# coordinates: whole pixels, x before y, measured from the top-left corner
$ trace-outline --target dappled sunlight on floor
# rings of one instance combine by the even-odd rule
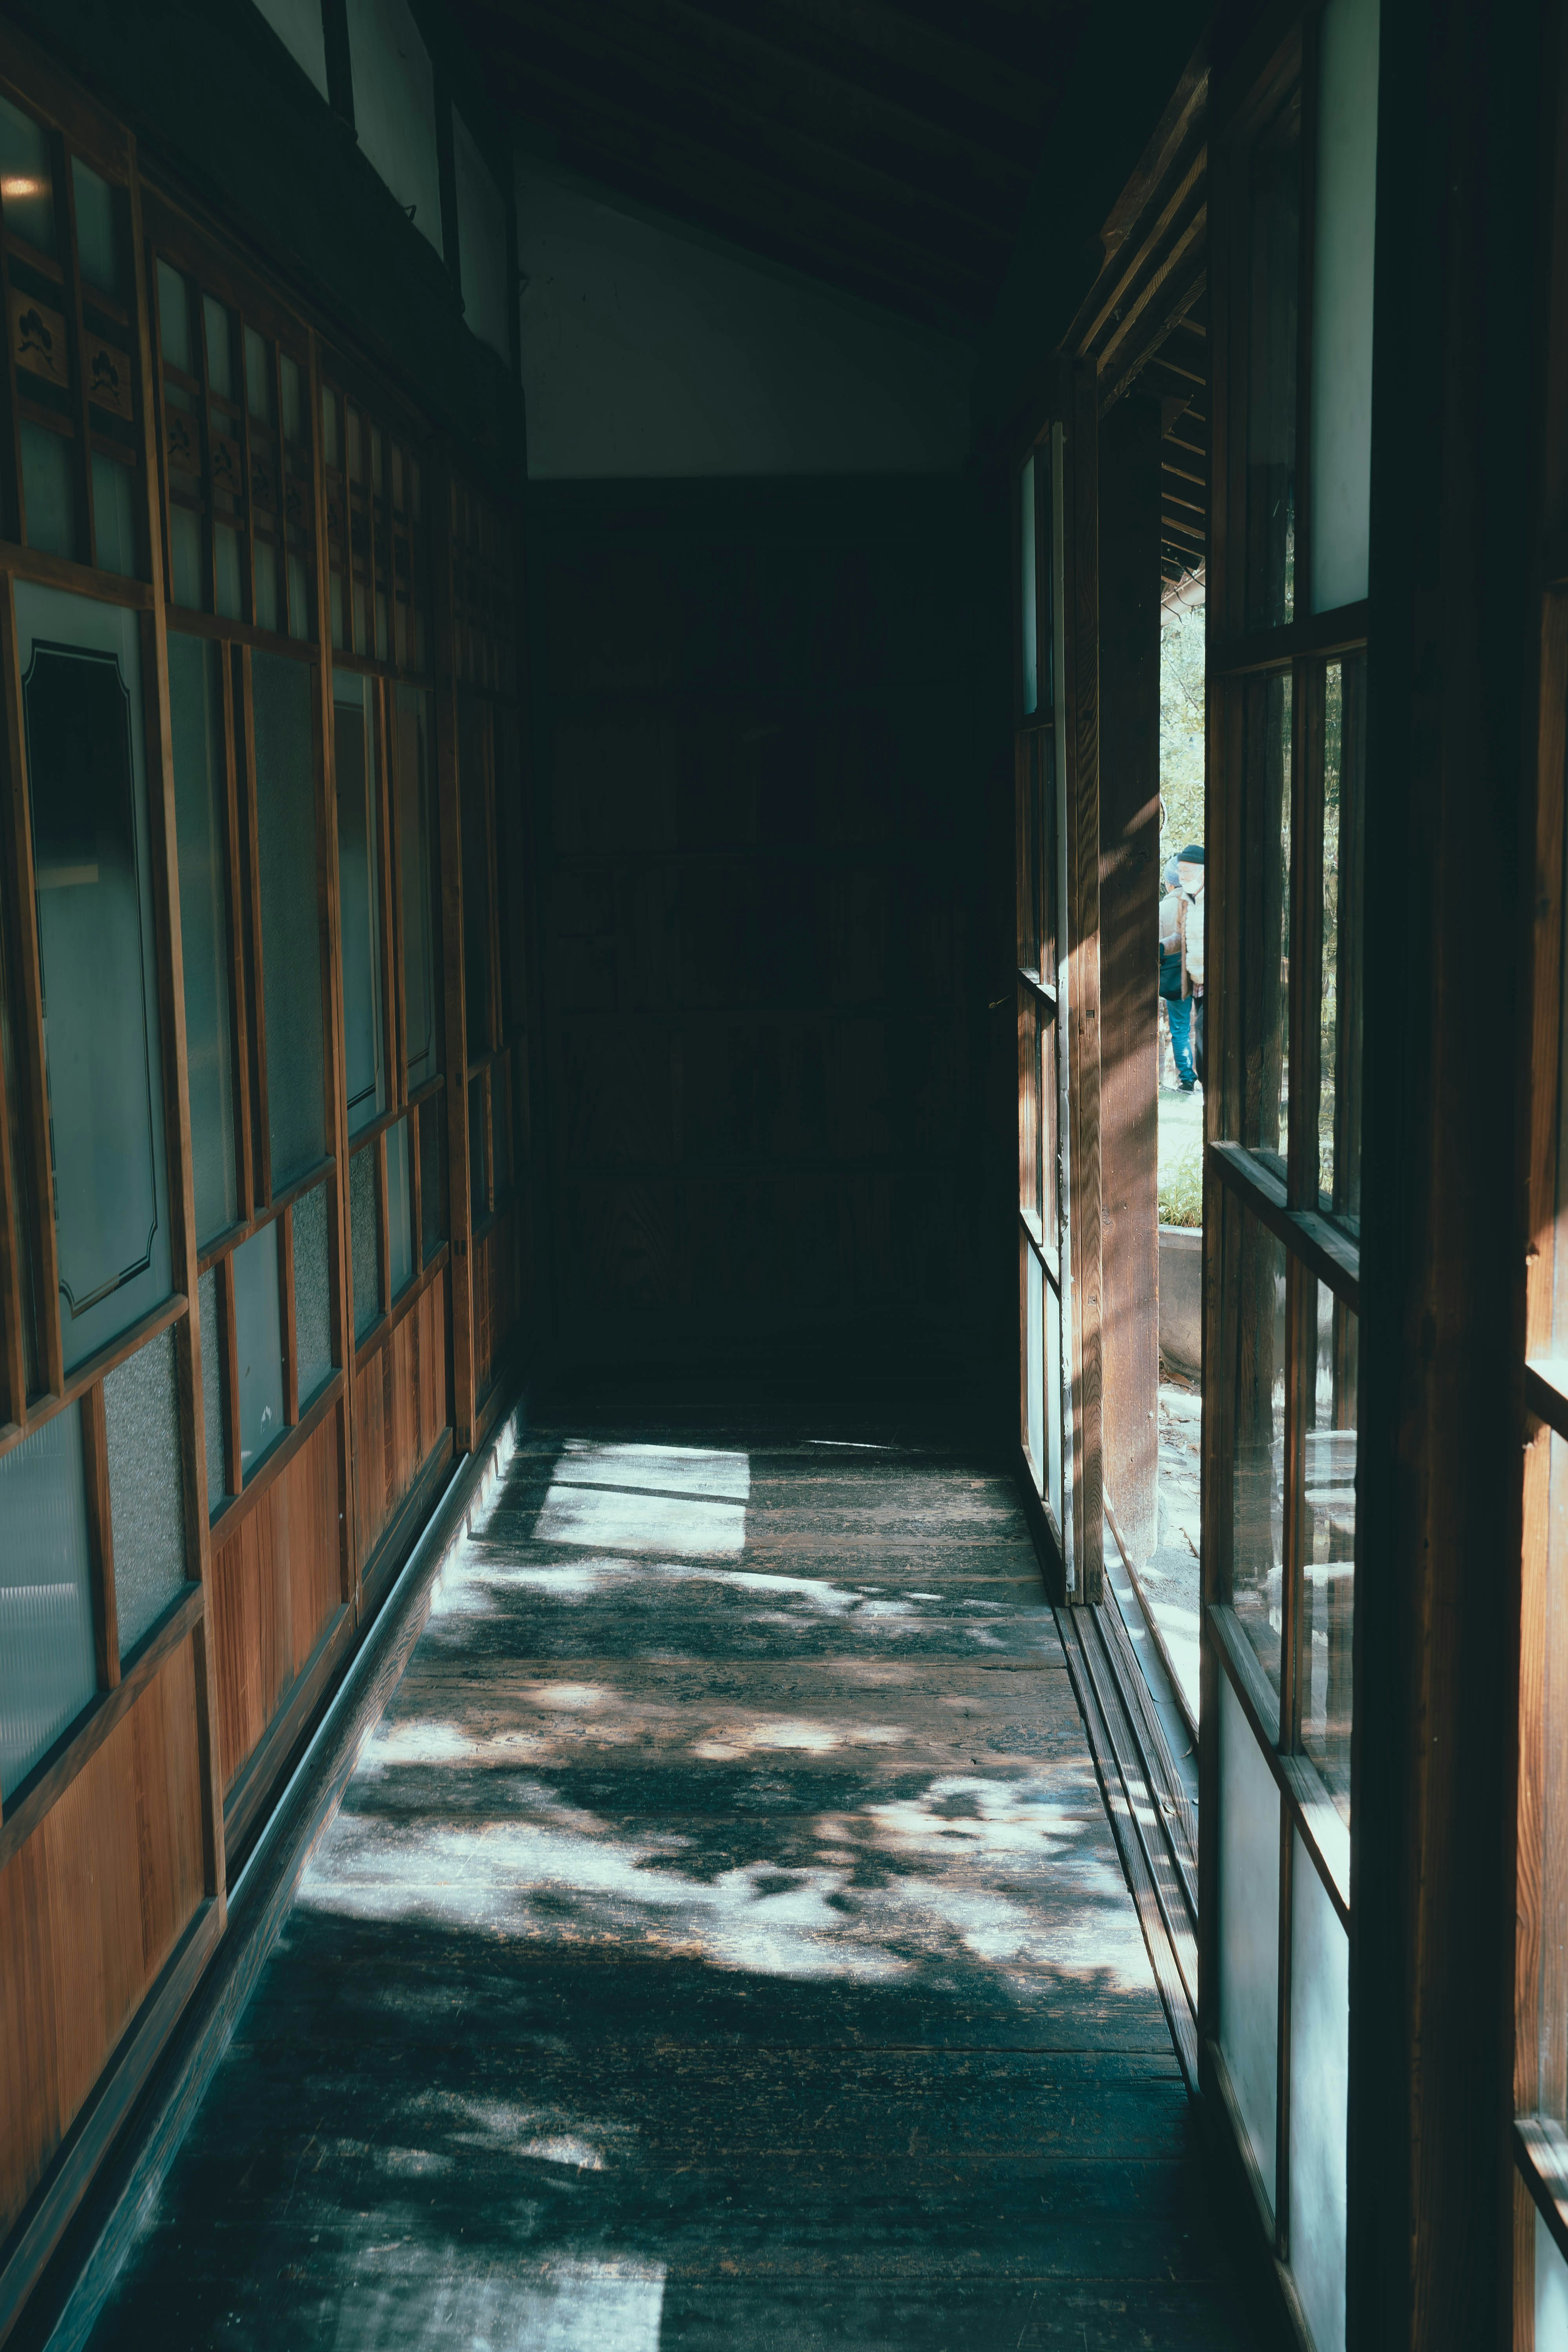
[[[1016,1497],[993,1476],[878,1439],[773,1438],[740,1449],[574,1433],[521,1445],[491,1504],[444,1566],[416,1653],[308,1869],[284,1935],[100,2341],[340,2352],[432,2345],[502,2352],[827,2352],[827,2347],[970,2352],[1058,2345],[1240,2346],[1194,2200],[1187,2104]]]

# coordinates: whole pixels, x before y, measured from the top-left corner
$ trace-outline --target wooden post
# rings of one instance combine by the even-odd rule
[[[1104,420],[1100,448],[1100,652],[1103,720],[1100,749],[1100,1080],[1103,1315],[1102,1442],[1105,1486],[1135,1561],[1145,1559],[1155,1546],[1159,1368],[1158,1321],[1157,940],[1160,889],[1159,732],[1161,461],[1159,402],[1133,394],[1120,401]]]
[[[1070,1416],[1074,1579],[1069,1599],[1098,1605],[1103,1598],[1102,1343],[1100,977],[1100,718],[1098,549],[1099,521],[1098,387],[1092,361],[1075,363],[1069,376],[1066,517],[1068,837],[1065,921],[1070,1110],[1072,1409]]]

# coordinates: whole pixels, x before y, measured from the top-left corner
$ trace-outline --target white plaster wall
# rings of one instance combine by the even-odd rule
[[[324,99],[328,94],[321,0],[257,0],[258,9],[310,78]]]
[[[517,173],[521,267],[527,278],[521,312],[531,475],[542,479],[957,470],[970,449],[970,347],[635,215],[520,160]]]
[[[510,363],[510,349],[508,327],[507,231],[504,201],[460,112],[453,109],[454,162],[458,222],[458,250],[465,315],[471,331]]]
[[[346,0],[355,124],[361,148],[404,209],[414,208],[414,223],[440,254],[443,248],[433,78],[430,61],[405,0]]]

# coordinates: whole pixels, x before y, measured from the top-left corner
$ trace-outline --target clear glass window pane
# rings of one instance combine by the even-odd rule
[[[231,313],[211,295],[204,295],[202,302],[206,342],[207,380],[209,390],[226,400],[232,400],[235,395]]]
[[[1344,2352],[1345,2324],[1348,2098],[1348,1936],[1298,1832],[1292,1832],[1290,2016],[1289,2198],[1289,2229],[1291,2271],[1308,2318],[1315,2352]]]
[[[193,1171],[198,1244],[204,1244],[237,1218],[232,1051],[226,802],[219,648],[216,643],[170,631],[168,666],[175,801]]]
[[[1304,1445],[1303,1549],[1300,1675],[1302,1742],[1344,1819],[1349,1822],[1357,1445],[1358,1318],[1325,1287],[1302,1276],[1304,1311],[1316,1324],[1315,1379]]]
[[[47,132],[39,122],[0,98],[0,198],[5,229],[49,255],[57,254],[52,170]]]
[[[173,603],[183,610],[199,611],[203,606],[202,571],[203,567],[201,519],[194,509],[173,501],[168,509],[171,551],[171,594]]]
[[[65,1363],[75,1365],[167,1296],[171,1286],[160,1033],[137,616],[120,608],[19,582],[16,589],[47,1040],[50,1122]]]
[[[1224,1670],[1219,1676],[1220,1701],[1219,1965],[1219,2041],[1237,2105],[1272,2211],[1277,2193],[1279,1946],[1280,1842],[1279,1794],[1272,1772]]]
[[[355,1341],[363,1338],[383,1313],[375,1174],[375,1151],[373,1144],[360,1150],[350,1162],[350,1213]]]
[[[1243,1019],[1244,1085],[1241,1140],[1273,1163],[1282,1178],[1286,1171],[1289,1098],[1289,982],[1291,839],[1292,680],[1289,672],[1249,682],[1246,691],[1246,878],[1243,911]]]
[[[1311,401],[1312,609],[1322,612],[1359,600],[1367,594],[1370,494],[1373,250],[1380,0],[1328,0],[1320,18],[1318,136],[1312,279]]]
[[[1282,1580],[1287,1277],[1285,1250],[1268,1230],[1239,1207],[1227,1206],[1226,1218],[1235,1222],[1227,1275],[1233,1271],[1237,1295],[1226,1307],[1226,1328],[1235,1334],[1235,1384],[1231,1547],[1232,1601],[1239,1622],[1276,1692],[1279,1689],[1283,1592]]]
[[[395,1301],[407,1286],[415,1272],[408,1120],[405,1118],[388,1129],[386,1139],[387,1159],[387,1205],[389,1237],[391,1296]]]
[[[385,1108],[380,992],[380,906],[374,685],[363,677],[337,673],[333,684],[339,870],[346,1093],[350,1132],[356,1132]]]
[[[1363,1012],[1365,655],[1328,666],[1325,681],[1322,985],[1321,998],[1321,1079],[1319,1113],[1320,1206],[1352,1233],[1359,1234]]]
[[[437,863],[429,754],[430,729],[428,697],[408,687],[398,687],[395,709],[398,846],[401,868],[407,1087],[413,1091],[436,1075],[441,1066],[441,1044],[435,969],[435,950],[438,919],[437,897]]]
[[[96,1680],[87,1515],[79,1408],[74,1405],[58,1413],[0,1459],[0,1520],[7,1534],[0,1551],[0,1801],[8,1801],[19,1783],[94,1696]]]
[[[215,579],[216,610],[220,616],[237,620],[243,617],[242,591],[243,538],[236,529],[219,522],[215,531]]]
[[[1027,984],[1018,982],[1018,1188],[1020,1207],[1037,1219],[1041,1213],[1041,1165],[1039,1101],[1040,1070],[1037,1002]]]
[[[1047,1279],[1046,1286],[1046,1429],[1047,1494],[1059,1530],[1066,1531],[1063,1484],[1063,1406],[1062,1321],[1058,1287]]]
[[[250,1476],[284,1431],[284,1407],[279,1257],[279,1224],[274,1219],[233,1252],[241,1484]]]
[[[129,467],[96,449],[91,457],[96,561],[98,567],[124,578],[134,577],[137,570],[135,537],[133,474]]]
[[[116,198],[109,184],[79,157],[72,156],[72,171],[78,257],[83,281],[116,301],[124,299],[123,270]]]
[[[210,1266],[198,1281],[205,1454],[209,1516],[216,1510],[228,1489],[226,1472],[225,1422],[223,1401],[223,1357],[219,1317],[217,1268]]]
[[[76,499],[72,476],[72,445],[61,435],[25,420],[18,425],[27,544],[39,551],[71,560],[77,555]]]
[[[277,551],[270,541],[258,538],[253,541],[255,618],[256,626],[276,633],[279,629],[279,584]]]
[[[1247,614],[1250,626],[1277,626],[1295,617],[1294,575],[1300,196],[1300,92],[1298,87],[1252,152],[1250,174],[1250,278],[1247,455]]]
[[[244,342],[247,403],[250,417],[264,425],[269,425],[272,417],[272,371],[268,345],[257,330],[247,325],[244,330]]]
[[[1020,558],[1020,641],[1022,706],[1025,715],[1033,714],[1038,707],[1039,694],[1037,570],[1036,535],[1036,459],[1032,454],[1025,462],[1019,486]]]
[[[174,1331],[163,1331],[109,1374],[103,1382],[120,1656],[124,1659],[186,1585],[183,1466]]]
[[[331,1185],[319,1184],[294,1202],[294,1337],[300,1360],[300,1412],[332,1377],[332,1285],[327,1220],[331,1209]]]
[[[268,1122],[273,1190],[277,1192],[324,1157],[323,1037],[320,919],[315,888],[317,838],[311,716],[311,671],[305,663],[284,656],[258,652],[252,657],[257,818],[259,849]]]
[[[445,1169],[445,1126],[447,1112],[445,1095],[437,1093],[421,1105],[418,1114],[420,1171],[422,1262],[427,1264],[438,1249],[446,1234]]]
[[[279,353],[279,363],[283,430],[286,442],[291,444],[299,443],[302,433],[301,381],[299,362],[287,353]]]
[[[304,559],[289,551],[286,562],[289,602],[289,635],[299,640],[308,639],[312,634],[312,603]]]
[[[160,341],[164,364],[191,376],[196,373],[193,363],[188,294],[185,278],[164,261],[158,261],[157,275]]]
[[[1025,1438],[1037,1489],[1043,1493],[1047,1476],[1045,1427],[1044,1335],[1044,1274],[1036,1253],[1026,1241],[1021,1244],[1024,1280]]]

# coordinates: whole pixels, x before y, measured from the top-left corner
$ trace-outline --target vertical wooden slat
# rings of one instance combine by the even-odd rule
[[[45,1392],[58,1396],[63,1385],[63,1348],[59,1312],[58,1254],[50,1160],[42,984],[22,707],[21,670],[14,578],[0,574],[0,677],[5,733],[5,829],[9,838],[16,937],[12,956],[18,1000],[13,1004],[13,1045],[17,1058],[23,1107],[23,1147],[28,1161],[34,1264],[37,1271],[36,1307],[40,1373]]]
[[[129,190],[132,281],[132,311],[137,354],[137,404],[141,438],[141,541],[147,552],[153,605],[142,628],[153,690],[143,692],[149,729],[149,771],[159,787],[148,795],[156,811],[158,898],[166,951],[160,959],[161,988],[167,975],[165,1029],[173,1048],[164,1059],[174,1075],[174,1100],[169,1109],[171,1192],[174,1202],[174,1278],[190,1302],[175,1335],[187,1578],[202,1585],[205,1610],[211,1608],[211,1561],[194,1182],[177,872],[177,839],[169,701],[165,588],[160,490],[163,474],[153,362],[153,321],[141,218],[139,173],[132,147]],[[226,1913],[226,1871],[215,1664],[205,1621],[196,1630],[195,1658],[205,1892],[216,1903],[220,1927]],[[228,793],[231,845],[234,812],[232,783]]]
[[[459,1454],[472,1449],[475,1413],[474,1316],[467,1087],[468,1049],[464,972],[461,836],[453,632],[452,547],[432,531],[433,617],[437,791],[441,891],[442,971],[446,1036],[448,1214],[449,1218],[453,1372],[452,1395],[456,1449]],[[430,466],[429,498],[434,515],[451,513],[452,485],[445,452],[437,452]]]
[[[79,1409],[87,1512],[96,1674],[100,1689],[117,1688],[121,1675],[105,1406],[102,1381],[95,1382],[81,1399]]]
[[[1073,1601],[1096,1606],[1103,1600],[1103,1509],[1101,1449],[1101,1219],[1100,1133],[1100,781],[1098,532],[1098,394],[1093,362],[1077,362],[1071,373],[1071,426],[1068,452],[1068,593],[1071,625],[1066,685],[1068,725],[1067,963],[1071,1102],[1073,1468],[1074,1479]]]

